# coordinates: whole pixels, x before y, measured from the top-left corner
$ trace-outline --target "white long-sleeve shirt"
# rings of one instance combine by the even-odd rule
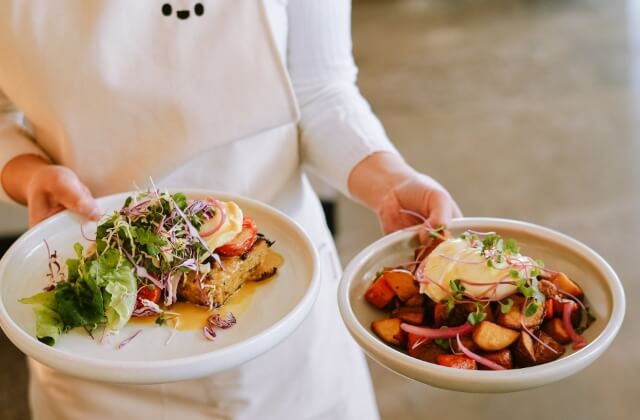
[[[265,0],[265,5],[269,23],[278,52],[286,67],[299,106],[300,154],[301,162],[306,164],[332,185],[347,194],[347,181],[351,169],[367,155],[375,151],[394,151],[381,125],[355,85],[357,71],[351,51],[350,16],[350,1],[344,0]],[[56,87],[42,86],[42,83],[56,83],[56,63],[49,63],[49,74],[30,80],[33,71],[2,70],[18,51],[23,55],[18,61],[34,63],[33,56],[39,54],[38,48],[46,46],[47,31],[55,31],[61,28],[39,22],[37,16],[25,28],[41,33],[9,33],[0,29],[0,91],[4,91],[7,97],[0,96],[0,168],[17,155],[28,153],[41,154],[59,163],[75,167],[78,159],[71,150],[79,139],[69,138],[74,133],[64,126],[65,122],[49,121],[57,116],[54,108],[47,114],[35,109],[33,105],[41,101],[47,102],[47,95],[56,91]],[[83,67],[84,56],[75,54],[76,42],[94,37],[91,16],[84,26],[69,29],[65,43],[68,49],[57,53],[57,60],[76,60],[75,66]],[[33,139],[17,124],[12,102],[19,108],[21,100],[29,105],[25,111],[26,119],[35,126],[47,125],[55,130],[47,129],[46,139],[40,139],[37,128]],[[15,7],[12,14],[0,12],[0,28],[22,23],[28,10]],[[65,13],[65,7],[54,7],[46,14],[43,9],[40,18],[55,19]],[[82,158],[102,165],[109,157],[100,152],[98,157],[84,152]],[[120,142],[132,142],[131,138],[110,138],[111,147],[118,147]],[[98,39],[89,48],[100,49],[102,44],[110,39]],[[86,107],[92,107],[92,92],[86,92]],[[200,54],[207,54],[207,45],[200,45]],[[112,192],[104,188],[96,188],[99,193]],[[85,180],[91,188],[96,180]],[[37,3],[42,10],[42,2],[28,0]],[[114,37],[113,43],[122,41]],[[232,113],[239,110],[228,109]]]

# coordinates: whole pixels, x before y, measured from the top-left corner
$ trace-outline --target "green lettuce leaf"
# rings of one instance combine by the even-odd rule
[[[36,315],[36,337],[47,344],[53,345],[61,333],[70,329],[81,326],[90,329],[95,329],[97,325],[104,322],[105,316],[103,293],[97,283],[94,275],[87,270],[88,261],[82,256],[83,250],[81,244],[76,244],[74,248],[79,258],[67,260],[68,275],[67,280],[56,285],[55,290],[39,293],[29,298],[19,300],[26,304],[33,304]]]
[[[43,306],[34,307],[36,318],[36,336],[38,340],[50,346],[53,346],[64,331],[64,325],[58,313],[54,310]]]
[[[147,229],[140,227],[134,227],[132,230],[133,237],[136,242],[137,246],[143,246],[146,248],[146,252],[153,257],[157,257],[160,252],[160,247],[164,246],[168,243],[164,238],[153,232],[151,228]]]
[[[66,263],[68,268],[68,280],[58,284],[55,289],[55,305],[54,309],[61,317],[66,329],[82,326],[93,329],[104,320],[104,307],[102,293],[96,281],[95,276],[88,272],[87,262],[83,256],[83,247],[78,242],[74,246],[77,257],[76,259],[68,259]]]
[[[124,259],[118,251],[114,249],[109,249],[92,263],[90,271],[95,277],[97,284],[104,288],[103,296],[104,304],[104,311],[107,321],[106,326],[111,332],[116,332],[122,328],[130,319],[135,307],[137,292],[137,282],[133,266],[128,260]]]
[[[33,304],[36,317],[36,336],[38,340],[48,345],[53,346],[64,330],[64,324],[55,309],[55,300],[54,291],[48,291],[39,293],[29,298],[20,299],[20,302],[26,304]]]

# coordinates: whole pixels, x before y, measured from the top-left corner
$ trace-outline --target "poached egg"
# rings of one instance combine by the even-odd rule
[[[219,201],[220,206],[226,214],[226,219],[217,231],[207,236],[202,237],[212,251],[229,242],[235,238],[242,230],[243,220],[243,213],[241,208],[233,201],[223,202],[225,201]],[[209,231],[215,228],[220,222],[221,215],[219,210],[214,217],[206,222],[200,227],[199,232],[201,233]]]
[[[502,299],[516,292],[518,286],[511,284],[495,284],[499,282],[512,280],[509,273],[514,269],[513,264],[488,264],[487,258],[482,255],[482,246],[473,246],[468,240],[461,238],[452,238],[444,241],[437,246],[426,259],[423,272],[426,282],[420,284],[420,292],[425,294],[437,303],[446,300],[448,292],[452,292],[450,282],[459,279],[465,281],[461,284],[465,287],[465,294],[477,298],[491,298]],[[529,265],[533,264],[533,259],[517,254],[509,256],[511,260],[521,264]],[[475,284],[465,283],[472,282]]]

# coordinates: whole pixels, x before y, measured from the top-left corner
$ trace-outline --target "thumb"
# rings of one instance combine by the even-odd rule
[[[446,192],[438,190],[433,190],[429,196],[426,204],[427,208],[425,214],[428,214],[428,222],[435,230],[441,226],[448,226],[451,220],[452,212],[452,204],[451,200]]]
[[[100,216],[100,211],[96,201],[86,186],[73,174],[66,173],[62,176],[60,180],[50,192],[59,203],[67,209],[91,220],[98,220]]]

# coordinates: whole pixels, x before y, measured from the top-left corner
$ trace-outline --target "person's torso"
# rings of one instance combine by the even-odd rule
[[[295,130],[282,128],[295,125],[298,111],[286,69],[286,1],[280,0],[174,0],[163,2],[155,0],[68,0],[52,2],[48,0],[8,0],[0,4],[0,87],[27,117],[38,143],[55,161],[72,167],[97,195],[130,189],[136,184],[145,186],[147,178],[180,172],[185,183],[184,166],[199,162],[192,172],[214,180],[228,175],[225,184],[210,182],[211,186],[251,195],[263,188],[255,183],[267,174],[293,170],[298,162]],[[250,176],[253,167],[262,168],[260,176]],[[238,188],[228,181],[231,177],[237,180]]]

